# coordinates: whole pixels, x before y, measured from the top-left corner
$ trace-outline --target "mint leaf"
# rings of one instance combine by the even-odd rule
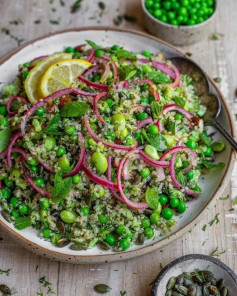
[[[125,80],[127,80],[131,79],[135,74],[136,76],[137,70],[131,70],[133,71],[129,72],[125,78]]]
[[[151,104],[151,108],[153,117],[158,119],[160,114],[161,114],[161,113],[163,109],[163,108],[158,102],[154,101],[152,101]]]
[[[48,134],[57,132],[59,127],[60,119],[60,114],[58,114],[54,116],[50,121],[48,125],[43,131],[44,133],[48,133]]]
[[[90,40],[86,40],[87,43],[93,48],[97,50],[101,49],[101,47],[97,45],[97,44]]]
[[[17,218],[15,222],[15,228],[18,230],[22,230],[32,225],[32,221],[30,217],[19,217],[21,218]]]
[[[151,80],[156,84],[169,84],[171,80],[170,79],[168,75],[162,72],[155,71],[151,71],[147,74],[147,78]]]
[[[174,100],[176,104],[182,107],[186,106],[185,105],[185,99],[181,97],[176,97]]]
[[[0,153],[5,150],[8,146],[10,141],[11,135],[11,131],[10,127],[8,127],[6,128],[1,131],[0,132]]]
[[[132,53],[126,50],[122,49],[118,49],[116,52],[116,56],[119,58],[132,59],[136,59],[136,56]]]
[[[225,164],[221,162],[216,164],[209,162],[205,160],[203,160],[202,163],[206,168],[211,168],[209,169],[218,168],[222,168],[226,165]]]
[[[61,110],[61,117],[80,117],[87,113],[87,112],[89,109],[89,107],[87,103],[81,102],[69,102],[71,103],[67,103]]]
[[[147,141],[148,143],[154,147],[159,151],[161,152],[167,150],[168,146],[165,138],[160,134],[155,135],[148,133],[147,133],[144,131],[142,131],[142,135],[143,139]]]
[[[63,179],[62,176],[63,173],[60,171],[56,173],[54,181],[54,186],[51,192],[54,198],[53,201],[55,203],[61,202],[60,201],[68,196],[73,186],[73,182],[71,177],[68,177]]]
[[[150,208],[156,210],[158,207],[159,202],[159,198],[158,189],[156,188],[150,188],[148,187],[146,191],[145,196],[146,201]]]

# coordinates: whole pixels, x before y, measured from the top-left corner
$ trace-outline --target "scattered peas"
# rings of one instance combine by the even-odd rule
[[[62,169],[66,169],[70,167],[70,163],[66,155],[63,156],[58,159],[58,166]]]
[[[29,206],[27,204],[23,203],[19,206],[19,212],[21,215],[25,215],[29,213]]]
[[[38,116],[42,116],[45,112],[45,108],[41,107],[40,106],[37,110],[36,108],[35,114]]]
[[[149,115],[148,114],[144,112],[140,112],[139,114],[138,112],[137,119],[140,121],[149,117]]]
[[[182,213],[186,211],[186,204],[182,202],[180,202],[177,207],[176,209],[178,213]]]
[[[152,125],[148,127],[148,132],[151,134],[155,135],[159,133],[159,130],[157,126],[156,125]]]
[[[160,194],[159,197],[159,201],[161,205],[165,205],[168,201],[168,197],[164,194]]]
[[[150,174],[150,172],[149,168],[144,168],[140,171],[140,175],[144,178],[148,178]]]
[[[76,184],[80,182],[81,178],[79,175],[74,175],[73,178],[73,183]]]
[[[56,141],[55,138],[51,137],[47,137],[43,140],[43,144],[47,152],[49,152],[54,149],[55,145],[56,145]]]
[[[154,235],[154,230],[151,228],[145,228],[144,231],[145,236],[149,239],[153,237]]]
[[[82,207],[80,210],[81,214],[84,216],[88,216],[90,212],[90,211],[89,207]]]
[[[48,228],[44,228],[42,232],[44,238],[48,239],[49,237],[50,239],[51,234],[51,230]]]
[[[0,198],[7,199],[9,199],[11,195],[11,190],[8,188],[4,188],[0,190]]]
[[[107,217],[103,214],[99,214],[98,217],[99,222],[103,224],[105,224],[109,221],[108,217]]]
[[[13,208],[17,208],[18,207],[20,203],[20,199],[16,197],[12,197],[14,198],[11,198],[10,202],[13,207]]]
[[[58,147],[58,148],[56,152],[57,157],[60,157],[66,154],[66,150],[65,147],[62,146]]]
[[[123,235],[126,231],[126,229],[124,225],[121,224],[117,226],[116,231],[119,235]]]
[[[44,179],[43,178],[39,178],[35,180],[35,185],[40,188],[43,188],[45,186]]]
[[[150,227],[150,221],[147,217],[143,217],[145,218],[142,218],[141,223],[142,221],[142,226],[143,228],[147,228]]]
[[[123,240],[122,238],[119,242],[119,245],[123,250],[127,250],[130,246],[130,242],[125,238]]]
[[[106,236],[105,241],[111,246],[113,246],[115,243],[115,237],[112,235],[110,234]]]
[[[162,210],[161,214],[164,219],[168,220],[172,219],[173,215],[173,211],[171,209],[167,208],[166,208]]]
[[[46,210],[50,208],[50,202],[49,198],[46,197],[40,200],[40,204],[41,208]]]
[[[160,217],[158,213],[153,213],[150,217],[151,224],[157,224],[159,221]]]
[[[177,198],[171,198],[170,201],[170,205],[172,208],[176,208],[179,204],[179,199]]]

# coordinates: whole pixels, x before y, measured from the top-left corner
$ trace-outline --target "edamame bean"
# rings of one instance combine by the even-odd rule
[[[145,145],[145,149],[144,150],[146,154],[150,157],[155,160],[158,160],[159,158],[159,156],[156,149],[154,149],[156,148],[150,145]]]
[[[64,210],[60,212],[60,218],[66,223],[70,223],[68,224],[74,223],[77,217],[76,213],[74,211]]]
[[[92,161],[96,168],[100,173],[105,173],[108,167],[108,164],[107,159],[103,153],[99,152],[94,152],[92,155]]]

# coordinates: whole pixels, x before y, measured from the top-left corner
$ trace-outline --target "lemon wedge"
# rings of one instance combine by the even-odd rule
[[[72,54],[66,53],[57,53],[59,54],[54,54],[45,59],[34,67],[29,73],[25,81],[24,85],[27,96],[31,104],[35,104],[41,99],[44,97],[40,91],[39,87],[43,76],[47,69],[52,65],[60,61],[72,59]]]
[[[65,60],[57,62],[50,66],[44,74],[41,80],[40,87],[40,92],[44,97],[49,95],[57,91],[62,89],[76,86],[78,81],[78,76],[80,75],[93,64],[89,62],[84,60],[78,59],[71,59],[69,60]]]

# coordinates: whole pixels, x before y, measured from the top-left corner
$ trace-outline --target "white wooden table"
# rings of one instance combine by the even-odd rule
[[[218,200],[213,208],[207,209],[205,220],[201,221],[195,228],[168,246],[151,254],[125,262],[96,265],[72,265],[53,261],[37,256],[18,245],[10,238],[6,232],[0,229],[0,270],[11,269],[9,276],[0,273],[0,284],[5,284],[16,290],[18,296],[49,295],[39,282],[39,278],[44,276],[52,284],[52,288],[57,296],[83,296],[98,295],[93,292],[93,285],[100,283],[107,283],[112,289],[108,296],[120,296],[122,291],[126,291],[128,296],[150,296],[150,288],[149,284],[160,271],[160,265],[164,266],[175,258],[191,253],[197,253],[210,254],[218,245],[218,252],[226,251],[218,257],[237,273],[237,215],[236,210],[230,211],[233,207],[233,199],[237,194],[237,172],[233,176],[233,181],[226,190],[225,196],[230,195],[227,200]],[[65,1],[65,6],[61,5],[59,0],[0,0],[0,57],[17,47],[16,37],[27,41],[48,33],[67,28],[95,25],[114,25],[113,19],[119,15],[127,14],[136,16],[138,21],[134,23],[123,21],[121,27],[144,30],[141,6],[139,0],[104,0],[106,7],[103,12],[99,9],[97,1],[93,0],[82,1],[81,8],[77,13],[71,14],[69,9],[74,0]],[[236,18],[237,0],[222,1],[220,1],[220,9],[216,21],[211,31],[219,36],[219,40],[214,41],[207,37],[197,44],[181,48],[184,52],[191,52],[193,59],[199,62],[212,77],[221,77],[220,88],[231,105],[233,112],[237,114],[237,100],[236,96],[237,80],[237,23]],[[212,220],[219,212],[220,222],[211,226],[207,226],[206,232],[202,230],[203,226]],[[10,35],[6,34],[6,28],[10,28]]]

